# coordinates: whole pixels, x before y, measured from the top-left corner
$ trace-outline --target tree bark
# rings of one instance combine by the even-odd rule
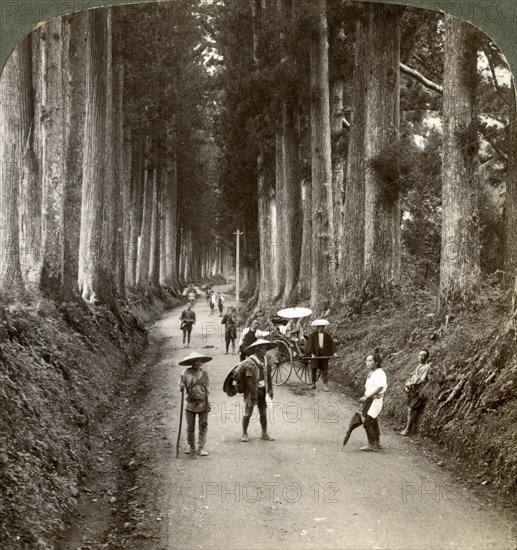
[[[65,154],[64,161],[63,220],[64,231],[63,246],[63,286],[71,291],[77,291],[81,212],[82,176],[83,132],[78,130],[83,128],[85,112],[86,70],[85,64],[86,38],[85,31],[87,18],[86,11],[64,18],[64,65],[63,69],[64,81]]]
[[[336,284],[338,288],[341,286],[342,274],[342,250],[340,244],[343,233],[343,210],[344,178],[345,156],[341,149],[340,145],[343,123],[343,102],[344,82],[343,78],[336,78],[331,82],[330,91],[331,123],[332,141],[333,145],[332,160],[333,213],[335,242],[334,246],[336,265]]]
[[[278,125],[275,135],[276,146],[275,155],[275,190],[274,199],[272,203],[272,236],[273,239],[272,244],[274,248],[273,255],[273,264],[274,268],[273,277],[273,296],[275,301],[280,299],[284,289],[286,264],[286,243],[285,236],[286,226],[284,215],[286,210],[285,197],[284,162],[284,138],[282,126]]]
[[[126,286],[129,287],[128,275],[129,267],[129,246],[131,231],[131,226],[132,190],[133,186],[132,181],[133,147],[131,140],[131,130],[125,128],[123,136],[122,181],[123,220],[123,229],[124,281]],[[124,116],[122,111],[122,118],[121,123],[124,124]]]
[[[284,102],[283,113],[283,125],[284,145],[283,149],[284,187],[284,211],[283,215],[284,223],[284,246],[282,250],[285,266],[285,280],[283,301],[288,303],[297,284],[300,270],[300,262],[302,239],[301,240],[303,214],[302,210],[299,159],[299,137],[296,126],[296,117],[292,106]]]
[[[345,193],[342,250],[342,263],[343,293],[344,301],[352,305],[355,310],[361,297],[364,280],[365,198],[365,143],[367,80],[366,66],[367,26],[363,18],[356,23],[356,34],[351,102],[351,120],[348,147],[348,159],[346,167],[346,189]]]
[[[115,189],[116,185],[116,152],[114,106],[114,79],[113,61],[112,10],[108,8],[106,12],[107,38],[105,54],[107,58],[106,81],[106,124],[105,128],[106,136],[104,165],[105,163],[106,176],[104,180],[102,254],[103,271],[106,282],[106,288],[115,291],[115,279],[116,259],[113,254],[115,250],[115,231],[116,205]]]
[[[41,36],[43,41],[41,67],[43,77],[42,100],[43,117],[42,132],[42,221],[40,268],[38,276],[40,289],[53,294],[60,292],[63,279],[63,221],[64,165],[65,160],[64,149],[63,54],[63,18],[57,18],[45,24]]]
[[[478,205],[479,183],[477,179],[478,153],[476,115],[477,49],[472,43],[473,37],[470,32],[469,24],[453,17],[446,15],[445,38],[445,61],[443,108],[442,196],[442,235],[440,273],[440,307],[445,308],[456,303],[468,302],[477,292],[480,276],[480,246]]]
[[[265,144],[258,142],[257,147],[258,218],[260,261],[260,278],[258,306],[265,309],[269,306],[273,298],[274,292],[273,276],[274,272],[274,266],[273,221],[271,217],[273,196],[271,177],[266,173],[265,162]],[[253,58],[255,70],[258,71],[260,67],[259,50],[259,36],[265,4],[264,0],[250,0],[253,19]]]
[[[19,103],[20,95],[20,88],[25,79],[20,73],[18,49],[15,49],[7,61],[2,74],[0,84],[0,293],[12,295],[13,291],[20,291],[23,286],[22,282],[19,249],[18,191],[19,187],[21,152],[21,131]]]
[[[136,136],[132,137],[131,190],[130,231],[128,246],[127,275],[127,284],[129,288],[135,287],[137,276],[137,262],[139,246],[139,237],[141,229],[143,194],[143,185],[142,172],[144,160],[143,159],[143,142],[141,138]]]
[[[400,45],[400,8],[384,5],[380,6],[369,5],[369,35],[366,53],[366,63],[368,74],[366,125],[365,129],[366,143],[365,147],[367,163],[371,161],[399,138],[399,67]],[[387,183],[383,176],[369,166],[365,175],[365,233],[364,266],[366,293],[368,297],[388,296],[399,280],[401,247],[400,240],[400,228],[401,218],[399,194],[395,184]]]
[[[83,147],[83,176],[79,268],[79,288],[84,300],[93,303],[102,297],[102,285],[103,281],[102,258],[103,209],[104,187],[106,175],[105,166],[106,134],[106,82],[107,60],[106,54],[107,40],[107,16],[105,10],[88,10],[86,58],[86,76],[87,88]]]
[[[331,140],[329,93],[328,58],[328,32],[326,10],[326,0],[318,0],[315,4],[318,30],[316,36],[312,39],[310,59],[311,73],[311,145],[312,173],[312,236],[311,303],[312,308],[326,309],[330,305],[335,285],[334,223],[333,216]]]
[[[152,213],[152,208],[153,188],[150,171],[146,166],[144,178],[144,182],[142,220],[138,253],[137,268],[137,277],[136,284],[139,289],[143,289],[149,284],[150,255],[151,235]],[[149,151],[149,146],[146,146],[146,152]]]
[[[512,83],[510,102],[509,125],[508,169],[507,167],[508,174],[507,191],[504,211],[505,233],[505,260],[504,269],[505,273],[503,281],[504,288],[517,290],[517,101],[515,83],[513,78]],[[516,296],[514,296],[513,309],[517,311]]]
[[[115,286],[118,296],[125,297],[125,272],[124,239],[125,218],[128,211],[124,209],[124,199],[125,187],[127,183],[125,175],[124,155],[125,151],[124,144],[123,111],[124,66],[120,60],[115,63],[116,70],[114,74],[113,116],[114,154],[113,196],[114,198],[114,233],[112,243],[112,252]]]
[[[18,46],[19,66],[20,76],[19,80],[20,138],[20,153],[21,157],[20,174],[19,207],[20,259],[23,279],[26,285],[34,287],[37,281],[41,238],[41,185],[37,152],[35,104],[36,100],[34,89],[37,85],[33,57],[39,53],[39,49],[33,50],[33,41],[38,45],[40,32],[36,31],[31,35],[27,36]]]
[[[152,286],[158,288],[160,285],[159,273],[160,259],[160,212],[161,182],[159,176],[160,170],[155,167],[153,171],[152,202],[151,240],[150,255],[149,281]]]

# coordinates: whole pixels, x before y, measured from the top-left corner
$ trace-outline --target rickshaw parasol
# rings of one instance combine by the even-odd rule
[[[301,318],[309,316],[312,314],[312,310],[308,308],[302,307],[292,307],[290,308],[286,308],[281,310],[277,312],[277,315],[284,318],[291,319]]]

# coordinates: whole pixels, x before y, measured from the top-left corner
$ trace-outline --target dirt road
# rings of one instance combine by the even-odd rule
[[[181,369],[176,362],[189,352],[182,347],[178,318],[181,308],[168,312],[151,330],[151,347],[160,344],[161,363],[154,366],[158,382],[149,406],[160,418],[168,440],[154,439],[156,462],[151,466],[160,481],[155,512],[161,527],[157,539],[145,541],[145,549],[322,548],[373,548],[442,549],[446,548],[511,549],[516,547],[514,526],[473,495],[468,489],[423,455],[420,448],[381,425],[383,452],[363,453],[358,450],[366,441],[363,428],[356,429],[343,453],[341,447],[344,430],[358,405],[337,392],[312,391],[296,379],[294,371],[287,385],[275,388],[274,401],[269,410],[269,431],[276,441],[261,441],[258,419],[251,420],[249,443],[241,443],[242,396],[229,398],[221,391],[225,376],[238,359],[237,355],[225,355],[223,334],[218,313],[212,315],[204,297],[200,297],[195,306],[197,321],[192,336],[191,349],[213,355],[214,359],[206,367],[210,376],[214,410],[210,413],[207,446],[210,455],[192,460],[184,453],[186,442],[184,432],[179,460],[174,458],[180,394],[177,384]]]

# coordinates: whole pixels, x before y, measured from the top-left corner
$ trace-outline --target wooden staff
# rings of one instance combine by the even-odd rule
[[[179,424],[177,441],[176,448],[176,458],[180,457],[179,456],[179,447],[181,435],[182,426],[182,422],[184,403],[184,389],[182,389],[181,392],[181,400],[180,417]]]

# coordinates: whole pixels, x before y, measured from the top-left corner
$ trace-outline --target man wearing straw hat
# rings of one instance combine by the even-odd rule
[[[194,459],[196,459],[196,453],[201,456],[207,456],[208,454],[204,449],[208,425],[208,414],[210,410],[209,396],[210,392],[209,379],[207,372],[202,368],[202,364],[211,361],[212,357],[193,352],[177,364],[190,366],[182,372],[179,382],[179,387],[182,392],[186,391],[186,402],[185,409],[187,429],[187,438],[189,449],[184,452]],[[198,416],[199,430],[197,452],[195,444],[195,422],[196,416]]]
[[[311,364],[312,384],[312,389],[316,389],[316,375],[317,369],[320,369],[323,381],[323,390],[328,392],[328,366],[329,356],[334,355],[334,343],[330,334],[326,333],[324,329],[330,323],[326,320],[322,319],[318,319],[310,323],[318,329],[310,334],[307,346],[307,353],[310,353],[312,358]]]
[[[272,400],[273,396],[273,387],[271,373],[271,367],[268,363],[266,356],[267,351],[276,347],[276,344],[263,339],[258,339],[246,348],[245,351],[250,357],[241,362],[241,376],[246,382],[246,388],[244,392],[244,397],[245,409],[242,423],[243,431],[241,439],[242,442],[248,442],[248,427],[255,405],[258,407],[262,434],[261,439],[269,441],[275,440],[268,434],[267,427],[267,414],[266,393]]]

